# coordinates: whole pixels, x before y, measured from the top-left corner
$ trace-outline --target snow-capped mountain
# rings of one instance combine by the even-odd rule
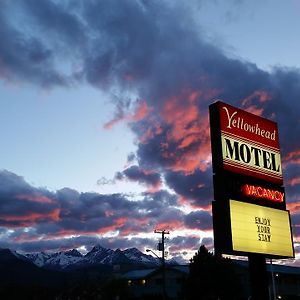
[[[100,245],[95,245],[97,246],[94,246],[90,252],[89,252],[84,256],[86,260],[90,263],[94,264],[95,263],[105,263],[105,260],[107,263],[107,258],[108,258],[113,255],[114,251],[110,249],[104,248]]]
[[[63,269],[69,266],[77,263],[81,261],[83,257],[81,253],[74,249],[73,250],[64,252],[60,252],[52,254],[45,262],[44,267],[55,269],[59,268]]]
[[[136,248],[130,248],[123,251],[123,252],[126,256],[130,260],[138,262],[142,264],[153,265],[159,265],[160,264],[160,260],[150,255],[146,255],[140,251]]]
[[[36,265],[40,267],[42,267],[46,264],[47,260],[51,258],[51,254],[43,253],[45,252],[42,252],[38,253],[26,254],[25,257],[27,257],[28,260],[32,262]]]
[[[147,255],[135,248],[131,248],[124,250],[117,249],[115,250],[105,248],[100,245],[96,245],[92,250],[85,255],[83,255],[75,249],[64,252],[50,253],[40,252],[42,253],[28,254],[25,257],[36,265],[40,267],[51,269],[58,269],[65,270],[69,269],[80,268],[88,266],[105,265],[109,266],[126,264],[149,266],[156,266],[160,264],[160,260],[150,255]]]

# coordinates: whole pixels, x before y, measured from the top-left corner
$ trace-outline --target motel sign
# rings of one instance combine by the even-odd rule
[[[283,258],[294,257],[294,252],[289,211],[286,210],[286,206],[278,131],[277,124],[272,121],[250,113],[219,101],[209,105],[210,117],[211,139],[214,187],[213,217],[215,252],[222,254],[244,255],[259,254],[271,258]]]

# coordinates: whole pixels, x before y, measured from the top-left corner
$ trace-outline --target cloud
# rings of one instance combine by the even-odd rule
[[[185,201],[194,207],[201,207],[206,208],[210,205],[213,198],[212,181],[212,173],[207,171],[205,172],[198,170],[188,176],[181,172],[168,172],[166,175],[166,181],[169,186],[178,194],[182,196]],[[208,170],[211,171],[211,169]]]
[[[37,221],[43,222],[46,221],[50,222],[59,220],[59,209],[55,204],[55,200],[48,191],[41,189],[36,189],[30,186],[23,178],[5,170],[0,173],[0,178],[1,182],[0,187],[0,226],[16,227],[21,226],[29,226],[33,224]]]
[[[137,182],[145,184],[152,187],[152,188],[159,189],[161,185],[161,179],[160,174],[152,171],[144,170],[135,165],[129,167],[123,171],[116,174],[115,178],[119,180],[126,179],[133,181],[137,181]]]
[[[155,192],[146,192],[140,196],[140,200],[132,199],[127,195],[118,194],[80,193],[75,190],[64,188],[55,192],[50,192],[45,189],[31,186],[22,177],[2,169],[0,176],[3,186],[0,186],[0,247],[9,247],[23,251],[63,249],[70,247],[88,246],[97,241],[104,245],[123,247],[142,245],[142,241],[150,246],[154,242],[150,237],[154,230],[162,228],[172,230],[184,227],[185,215],[178,207],[178,196],[163,190]]]
[[[170,249],[170,251],[176,255],[176,252],[179,256],[181,250],[185,248],[195,249],[197,250],[199,246],[200,241],[200,237],[190,236],[191,237],[182,236],[178,236],[173,238],[167,243],[170,243],[171,244]]]
[[[45,87],[52,86],[68,86],[68,77],[57,71],[54,64],[55,56],[53,49],[48,46],[40,37],[28,32],[23,31],[26,26],[14,23],[14,20],[19,11],[12,6],[10,2],[1,2],[0,25],[0,35],[2,42],[0,48],[0,77],[12,81],[28,81]]]
[[[297,114],[299,90],[299,69],[275,68],[271,73],[258,69],[255,64],[231,58],[225,55],[222,50],[207,41],[192,17],[196,3],[186,4],[182,3],[133,1],[126,0],[121,2],[113,0],[103,2],[85,1],[81,3],[49,1],[23,1],[13,5],[9,1],[1,3],[2,8],[0,17],[2,42],[0,50],[0,66],[2,77],[8,80],[21,80],[50,87],[84,83],[86,81],[95,86],[109,91],[113,89],[116,96],[117,118],[131,123],[131,128],[138,138],[138,156],[140,168],[149,170],[154,167],[170,170],[190,174],[199,169],[203,172],[209,168],[209,135],[207,113],[207,108],[213,99],[220,98],[234,105],[242,106],[253,112],[258,112],[266,117],[276,118],[280,126],[284,158],[299,149],[299,135]]]
[[[194,211],[185,216],[184,222],[185,221],[186,228],[196,229],[200,229],[204,231],[207,230],[211,230],[212,228],[212,215],[204,211]]]

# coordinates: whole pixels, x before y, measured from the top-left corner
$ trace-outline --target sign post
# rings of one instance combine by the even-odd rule
[[[210,113],[211,143],[212,153],[214,192],[214,201],[212,202],[215,252],[221,254],[241,255],[248,256],[250,276],[252,288],[252,298],[257,300],[268,299],[268,280],[266,268],[266,258],[285,258],[294,257],[294,252],[289,211],[286,210],[285,191],[283,185],[282,167],[277,124],[272,121],[250,113],[219,101],[210,105],[209,109]]]
[[[259,300],[265,300],[270,299],[269,293],[268,282],[268,278],[266,266],[266,260],[264,256],[263,255],[255,254],[249,254],[248,256],[249,270],[251,287],[252,295],[252,299]]]

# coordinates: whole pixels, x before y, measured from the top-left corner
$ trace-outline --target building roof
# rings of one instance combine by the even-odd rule
[[[160,268],[152,268],[148,269],[142,269],[134,270],[127,272],[122,275],[122,278],[130,279],[134,280],[135,279],[139,279],[146,278],[160,271],[162,269]],[[300,268],[298,267],[274,264],[267,263],[267,270],[268,272],[281,273],[299,275],[300,277]],[[175,265],[173,266],[166,266],[166,270],[171,270],[176,272],[180,272],[185,274],[189,274],[189,265]],[[231,260],[234,264],[243,268],[248,268],[248,261],[240,260]]]
[[[300,275],[300,269],[299,267],[283,265],[275,264],[273,262],[272,266],[270,263],[267,263],[267,271],[270,272],[280,273],[291,274]],[[248,268],[249,264],[248,265],[248,261],[238,260],[232,260],[232,262],[242,267]]]
[[[123,278],[132,279],[138,279],[147,277],[156,271],[158,269],[153,268],[151,269],[146,269],[134,270],[127,272],[122,275]]]
[[[123,278],[130,279],[137,279],[146,278],[160,271],[162,269],[160,268],[153,268],[149,269],[142,269],[134,270],[127,272],[122,275]],[[189,266],[187,265],[177,265],[172,267],[168,266],[166,267],[166,271],[173,271],[183,273],[187,275],[189,272]]]

